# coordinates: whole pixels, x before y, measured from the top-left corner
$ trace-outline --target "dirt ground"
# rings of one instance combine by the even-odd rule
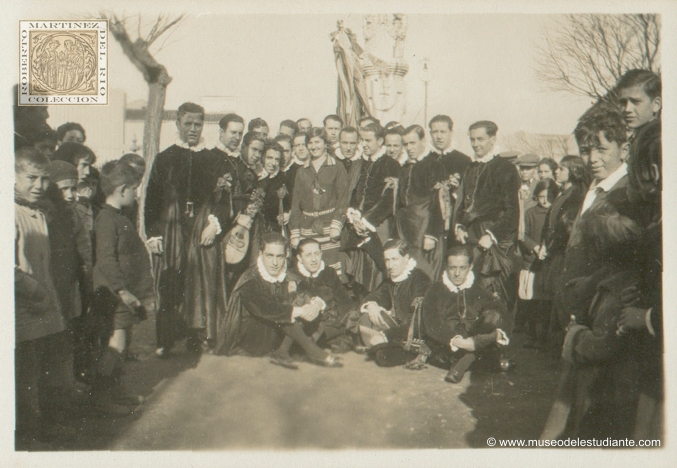
[[[271,365],[266,358],[195,356],[178,347],[171,359],[161,360],[154,356],[154,316],[136,327],[132,349],[143,361],[126,363],[124,381],[128,389],[146,397],[144,404],[131,417],[113,418],[93,416],[86,411],[68,416],[68,424],[79,430],[77,436],[70,441],[50,446],[52,450],[161,450],[242,449],[440,448],[485,447],[487,438],[537,438],[547,416],[558,377],[558,360],[548,354],[522,348],[523,335],[516,335],[505,353],[517,363],[516,370],[507,374],[474,372],[466,375],[459,385],[444,382],[445,370],[430,366],[420,371],[412,371],[401,368],[380,368],[360,355],[350,352],[343,356],[344,368],[324,368],[302,362],[296,371]]]

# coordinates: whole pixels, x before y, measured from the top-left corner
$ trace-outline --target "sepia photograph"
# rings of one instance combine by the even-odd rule
[[[399,466],[419,464],[595,466],[599,464],[668,466],[674,429],[670,331],[676,327],[668,308],[664,333],[663,304],[674,304],[669,246],[674,220],[663,226],[663,189],[670,204],[675,161],[662,160],[662,147],[674,148],[674,115],[677,8],[673,2],[405,2],[127,2],[31,0],[10,6],[2,21],[5,109],[2,145],[15,156],[0,168],[6,289],[15,288],[3,303],[3,456],[11,466],[191,466],[202,464],[257,466]]]

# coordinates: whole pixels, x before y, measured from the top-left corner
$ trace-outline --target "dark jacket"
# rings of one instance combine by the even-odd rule
[[[132,223],[121,211],[106,203],[95,220],[96,248],[96,263],[94,269],[94,288],[105,287],[114,293],[125,288],[140,300],[153,298],[154,294],[149,255],[144,243],[138,235]]]
[[[459,224],[465,227],[469,235],[468,241],[475,244],[487,231],[491,232],[498,242],[513,239],[517,232],[519,223],[519,198],[520,178],[515,165],[503,158],[496,156],[486,164],[474,161],[467,167],[457,194],[457,199],[452,220],[452,228]]]
[[[355,189],[352,195],[350,206],[359,210],[369,223],[376,228],[385,220],[393,214],[393,202],[392,189],[384,190],[386,184],[385,180],[390,177],[397,178],[401,168],[398,162],[384,154],[375,161],[370,160],[362,162],[361,167],[360,176]]]

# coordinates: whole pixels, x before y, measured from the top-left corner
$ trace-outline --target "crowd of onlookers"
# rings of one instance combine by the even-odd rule
[[[51,130],[46,107],[15,107],[16,317],[16,446],[23,449],[73,434],[74,429],[63,425],[62,414],[76,407],[96,414],[126,416],[144,401],[120,384],[124,361],[138,359],[129,350],[133,327],[149,315],[156,317],[156,357],[170,360],[181,339],[189,352],[268,357],[273,364],[296,370],[300,358],[326,367],[342,367],[341,352],[362,352],[381,366],[404,366],[415,371],[429,364],[448,369],[447,382],[460,383],[468,369],[508,372],[515,364],[502,353],[514,333],[526,333],[524,347],[560,353],[565,370],[542,437],[662,437],[663,393],[662,346],[661,78],[648,70],[628,70],[611,92],[580,117],[574,131],[580,154],[554,159],[547,155],[499,150],[497,143],[498,126],[489,120],[474,122],[467,131],[474,154],[471,158],[455,149],[453,120],[444,114],[432,118],[427,129],[364,117],[356,127],[346,126],[338,115],[329,115],[318,128],[307,119],[283,120],[274,139],[264,119],[245,120],[237,114],[227,114],[219,121],[219,140],[209,149],[201,136],[205,114],[201,106],[187,102],[177,109],[177,142],[148,161],[133,152],[98,168],[83,126],[71,122]]]

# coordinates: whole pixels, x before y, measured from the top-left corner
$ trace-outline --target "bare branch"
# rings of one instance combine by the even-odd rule
[[[557,27],[544,34],[544,44],[537,49],[535,74],[552,91],[564,91],[597,99],[606,95],[627,70],[635,68],[643,68],[658,72],[660,68],[659,54],[660,46],[660,25],[658,16],[649,14],[639,15],[569,15],[557,21]]]

